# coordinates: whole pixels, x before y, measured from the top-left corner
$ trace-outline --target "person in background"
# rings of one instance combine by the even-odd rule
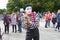
[[[60,32],[60,28],[59,30],[60,26],[60,10],[58,10],[57,17],[57,25],[55,31],[58,27],[58,31]]]
[[[42,20],[42,13],[38,12],[37,15],[38,13],[39,20],[43,21]]]
[[[12,29],[13,30],[11,31],[16,33],[17,31],[17,26],[16,28],[17,22],[17,17],[16,12],[12,11],[11,18]]]
[[[20,10],[20,18],[22,19],[20,19],[22,23],[22,29],[24,25],[23,26],[24,22],[24,14],[25,16],[24,10],[22,13]]]
[[[57,20],[56,16],[54,12],[52,12],[52,18],[53,28],[55,28],[55,23],[56,25]]]
[[[49,25],[50,27],[50,17],[49,12],[46,12],[45,16],[45,20],[46,24],[45,22],[45,27],[46,29]]]
[[[48,13],[48,27],[50,27],[51,15],[50,11],[46,12]]]
[[[9,26],[10,18],[8,13],[7,11],[4,15],[4,23],[5,29],[5,33],[9,34]]]
[[[42,18],[42,13],[38,12],[39,17]]]
[[[21,17],[19,12],[17,12],[17,18],[18,26],[18,30],[21,34],[22,30],[22,24]]]

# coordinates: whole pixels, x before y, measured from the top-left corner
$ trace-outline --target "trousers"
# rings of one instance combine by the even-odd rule
[[[38,28],[34,28],[36,29],[27,29],[26,36],[26,40],[33,40],[31,39],[35,40],[39,40],[39,32]]]

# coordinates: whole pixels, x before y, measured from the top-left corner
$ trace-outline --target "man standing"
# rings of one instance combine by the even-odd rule
[[[39,40],[39,33],[38,26],[35,14],[32,12],[32,6],[28,4],[26,4],[25,7],[25,14],[26,12],[25,18],[25,22],[23,22],[27,25],[25,26],[23,26],[27,29],[26,36],[26,40],[33,40],[31,39],[35,40]],[[27,27],[26,28],[26,26],[27,26]]]

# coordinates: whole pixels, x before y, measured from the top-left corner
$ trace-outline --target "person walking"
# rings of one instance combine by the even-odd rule
[[[60,28],[59,30],[60,26],[60,10],[58,10],[57,19],[57,25],[55,31],[58,27],[58,31],[60,32]]]
[[[50,24],[51,17],[49,13],[50,12],[46,12],[45,16],[45,20],[46,24],[45,22],[45,28],[46,28],[51,25]]]
[[[52,12],[52,18],[53,28],[55,28],[55,23],[56,25],[57,20],[56,16],[54,12]]]

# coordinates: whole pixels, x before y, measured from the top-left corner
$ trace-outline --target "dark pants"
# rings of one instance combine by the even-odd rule
[[[56,18],[52,18],[53,28],[55,28],[55,25],[57,21]]]
[[[59,31],[60,23],[60,22],[58,22],[56,28],[58,28]]]
[[[33,40],[31,39],[35,40],[39,40],[39,32],[38,28],[34,28],[36,29],[28,29],[26,35],[26,40]]]
[[[18,31],[21,32],[22,32],[22,24],[21,20],[19,21],[18,22]]]
[[[9,24],[8,22],[5,26],[5,34],[6,32],[7,30],[9,34]]]
[[[14,33],[14,31],[17,32],[17,30],[16,25],[12,25],[12,29]]]

